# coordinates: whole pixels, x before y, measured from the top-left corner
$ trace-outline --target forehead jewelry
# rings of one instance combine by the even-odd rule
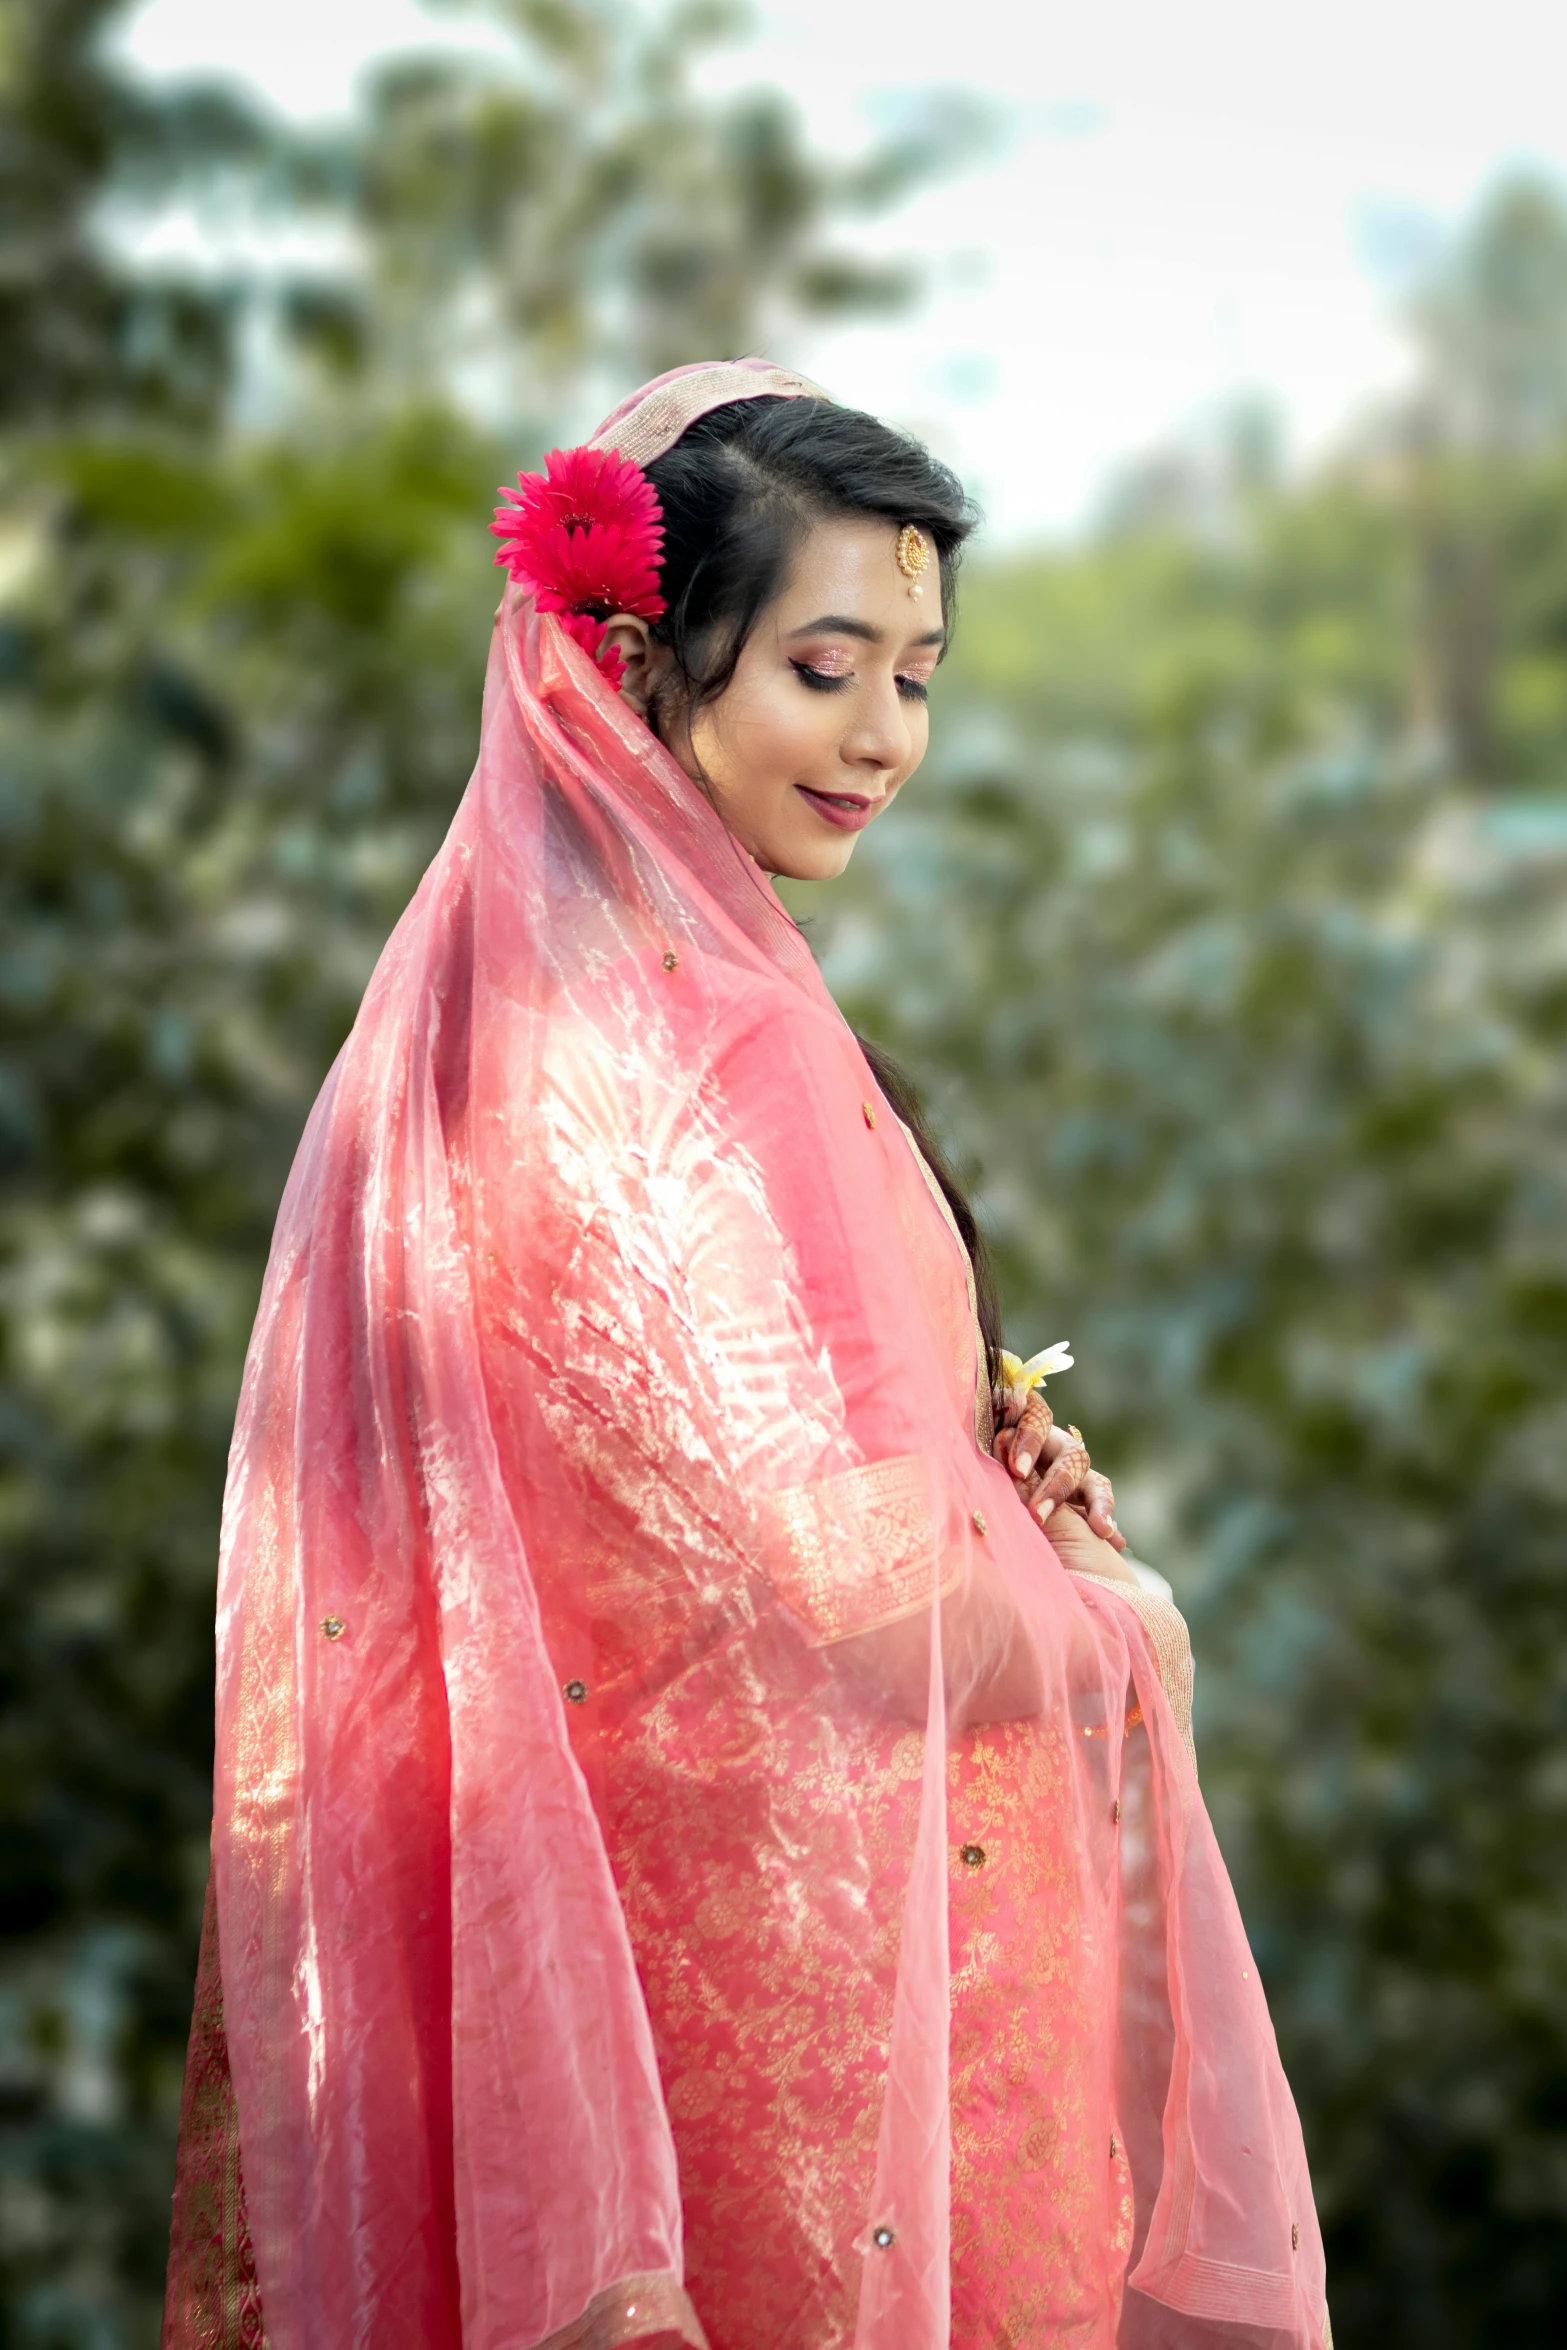
[[[898,569],[910,582],[908,593],[912,599],[919,599],[923,593],[922,575],[930,563],[930,549],[923,535],[915,525],[907,524],[900,530],[896,544],[895,557]]]

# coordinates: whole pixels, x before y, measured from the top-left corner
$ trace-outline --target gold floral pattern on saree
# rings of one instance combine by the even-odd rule
[[[733,1650],[680,1677],[637,1723],[618,1730],[608,1762],[609,1841],[652,2021],[682,2181],[688,2286],[715,2350],[846,2350],[854,2334],[864,2220],[875,2164],[902,1908],[919,1807],[924,1732],[834,1715],[817,1687],[763,1694],[744,1654]],[[951,1964],[953,2349],[1108,2350],[1131,2233],[1131,2172],[1092,2055],[1113,1987],[1111,1952],[1095,1943],[1062,1820],[1075,1807],[1075,1766],[1061,1728],[1026,1720],[967,1734],[948,1756]],[[820,1897],[804,1902],[779,1853],[807,1855]],[[715,1733],[730,1762],[718,1779],[694,1759]]]
[[[820,1646],[875,1629],[930,1606],[936,1591],[935,1532],[929,1480],[921,1460],[912,1454],[874,1462],[768,1496],[762,1505],[767,1574],[784,1605],[806,1628],[812,1645]],[[961,1566],[941,1590],[955,1588]]]
[[[918,1818],[923,1737],[824,1711],[815,1654],[805,1651],[801,1687],[763,1691],[750,1653],[731,1651],[682,1676],[615,1743],[608,1759],[609,1843],[652,2023],[682,2182],[687,2286],[716,2350],[841,2350],[853,2336],[862,2255],[856,2251],[874,2175],[905,1881]],[[809,1854],[814,1895],[805,1900],[782,1855]],[[723,1751],[720,1773],[693,1758]]]
[[[1091,2054],[1106,1991],[1105,1956],[1087,1931],[1079,1883],[1052,1826],[1074,1802],[1073,1769],[1060,1733],[1043,1721],[990,1725],[963,1738],[948,1760],[950,1866],[953,2343],[967,2350],[1006,2344],[1020,2350],[1100,2350],[1131,2240],[1131,2178],[1118,2128],[1100,2128],[1101,2099]],[[1069,1988],[1078,2021],[1063,2030],[1062,1987]]]

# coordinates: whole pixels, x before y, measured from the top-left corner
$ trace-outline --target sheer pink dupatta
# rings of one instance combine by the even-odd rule
[[[681,1435],[638,1474],[647,1523],[698,1527],[686,1553],[741,1628],[813,1642],[792,1592],[824,1553],[852,1577],[866,1523],[857,1478],[905,1462],[913,1492],[886,1563],[929,1626],[928,1710],[917,1828],[893,1896],[901,1917],[879,2148],[866,2185],[857,2350],[937,2350],[949,2340],[948,1713],[967,1693],[935,1596],[990,1588],[1036,1656],[1061,1795],[1052,1829],[1073,1941],[1058,2022],[1087,2144],[1131,2144],[1138,2216],[1126,2308],[1107,2221],[1101,2317],[1075,2340],[1197,2350],[1221,2340],[1322,2350],[1322,2258],[1297,2124],[1229,1885],[1135,1609],[1070,1579],[950,1405],[888,1197],[908,1176],[867,1072],[791,923],[701,796],[556,626],[510,603],[496,628],[479,765],[445,844],[388,947],[306,1132],[278,1222],[235,1435],[221,1571],[214,1871],[226,2023],[257,2272],[270,2350],[530,2350],[723,2336],[723,2311],[693,2311],[682,2290],[680,2183],[643,1994],[599,1816],[574,1754],[535,1581],[563,1526],[628,1504],[613,1416],[660,1396]],[[481,1342],[503,1322],[521,1385],[527,1465],[501,1457]],[[870,1668],[819,1675],[824,1737],[880,1702]],[[700,1162],[722,1203],[691,1247],[681,1199],[645,1174]],[[604,1134],[607,1090],[620,1137],[599,1163],[574,1138]],[[834,1898],[801,1863],[800,1901]]]

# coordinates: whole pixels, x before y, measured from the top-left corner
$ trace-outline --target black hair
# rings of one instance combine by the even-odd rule
[[[978,516],[955,476],[916,442],[868,414],[820,399],[765,397],[729,403],[696,420],[670,449],[646,469],[662,506],[665,535],[660,585],[668,608],[650,634],[674,653],[674,689],[687,714],[722,694],[761,615],[783,590],[789,563],[814,522],[831,517],[880,517],[899,528],[912,523],[933,543],[938,557],[944,619],[951,640],[959,553]]]
[[[914,524],[937,551],[944,623],[951,643],[959,554],[978,517],[957,478],[916,442],[866,413],[817,399],[766,397],[731,402],[696,420],[672,447],[646,469],[661,502],[665,534],[660,586],[667,609],[650,634],[674,653],[673,693],[685,718],[723,693],[761,616],[782,591],[790,563],[813,524],[829,517],[880,517],[897,527]],[[1002,1336],[993,1269],[971,1204],[928,1129],[915,1085],[886,1051],[862,1036],[858,1039],[884,1096],[912,1133],[950,1208],[972,1264],[979,1324],[992,1379]]]

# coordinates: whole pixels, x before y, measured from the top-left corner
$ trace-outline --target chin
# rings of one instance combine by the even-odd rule
[[[765,869],[779,878],[815,882],[827,881],[840,877],[850,862],[857,840],[850,837],[803,844],[795,840],[759,857]]]

